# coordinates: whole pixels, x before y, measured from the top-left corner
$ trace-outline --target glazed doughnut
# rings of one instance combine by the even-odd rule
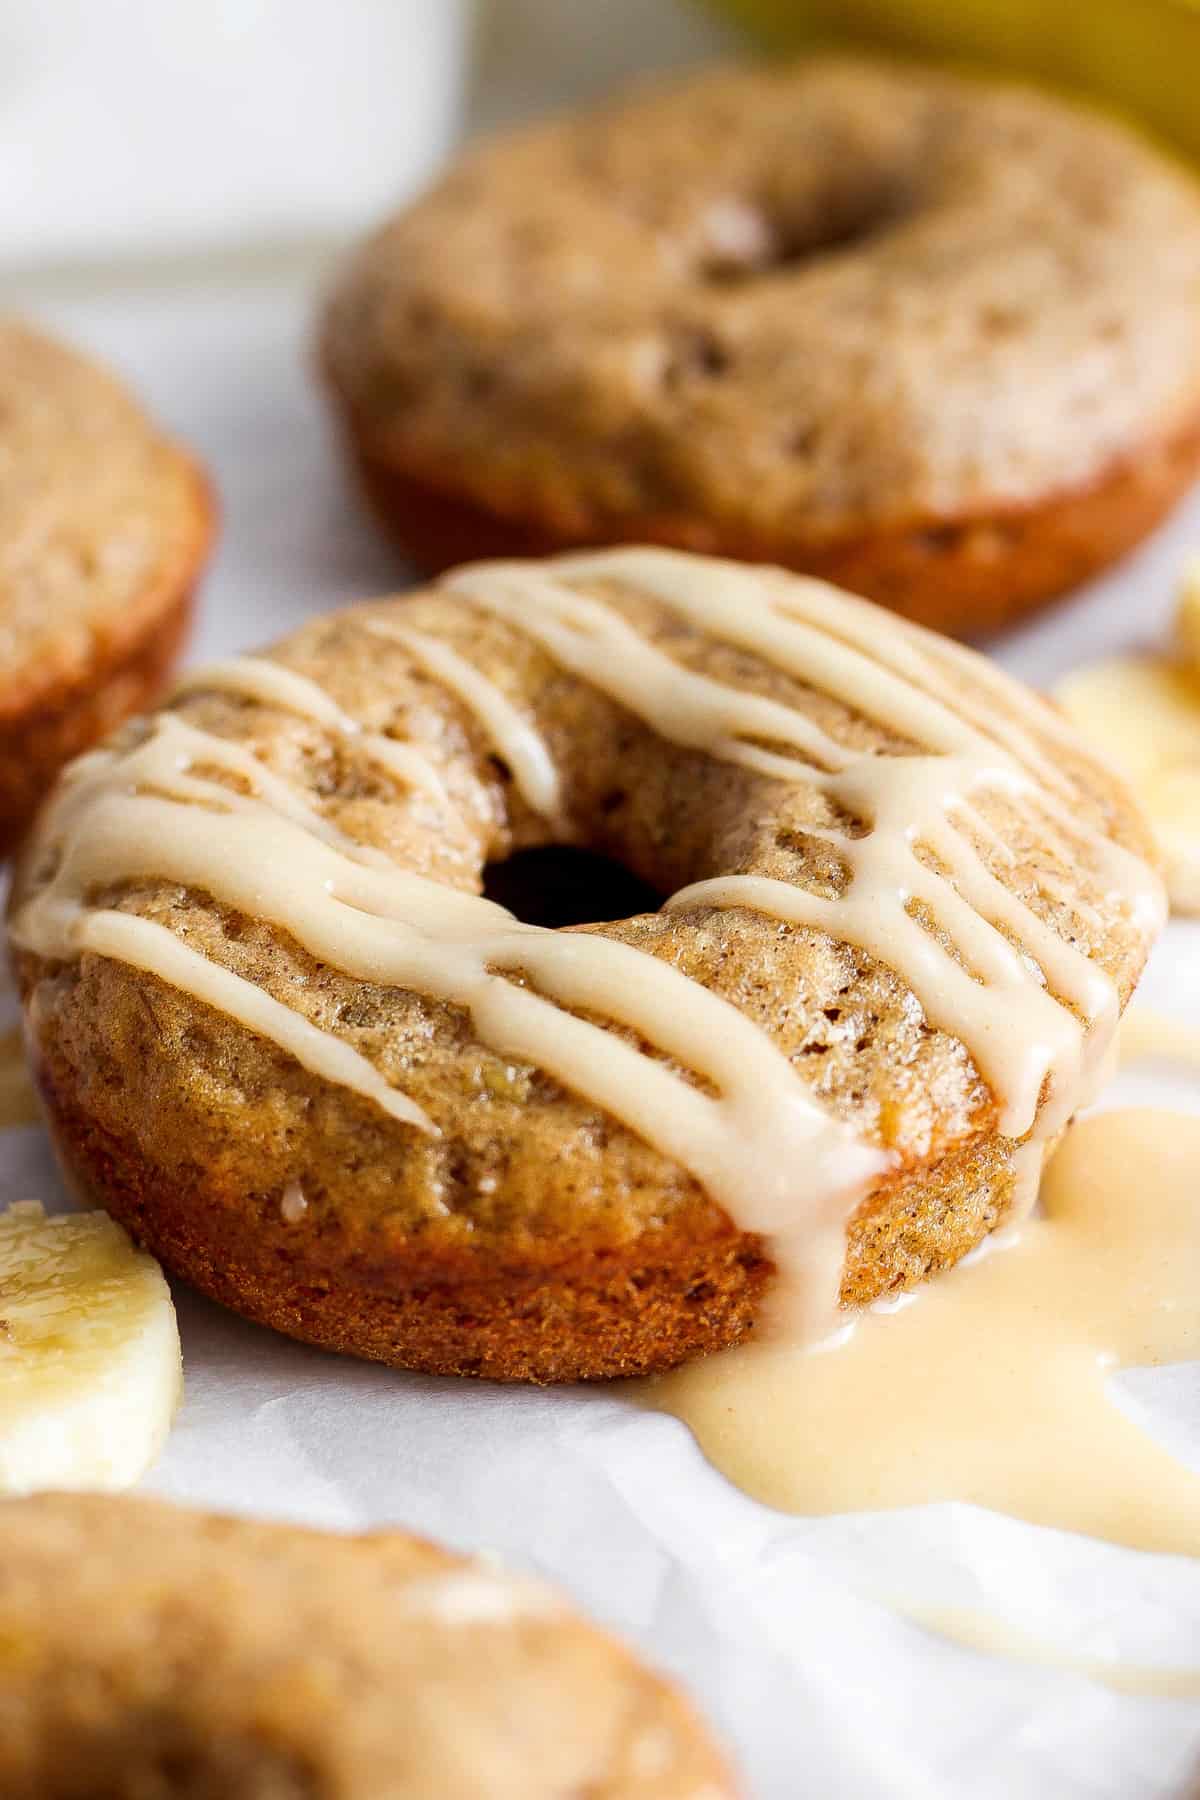
[[[120,385],[84,358],[15,322],[0,319],[0,856],[9,849],[64,762],[155,698],[183,640],[194,590],[213,532],[213,505],[207,482],[195,462],[154,428]]]
[[[336,286],[323,329],[323,359],[352,453],[381,520],[430,569],[481,555],[530,555],[585,544],[650,541],[809,571],[959,636],[1002,626],[1117,557],[1152,526],[1200,468],[1200,192],[1184,172],[1116,122],[1035,90],[900,64],[821,58],[790,67],[727,69],[620,97],[596,111],[524,128],[473,150],[353,256]]]
[[[18,873],[12,918],[30,1047],[69,1175],[180,1275],[248,1316],[310,1341],[418,1369],[544,1381],[642,1373],[736,1342],[765,1315],[808,1338],[831,1328],[836,1309],[909,1287],[958,1258],[1027,1198],[1046,1146],[1090,1093],[1164,909],[1145,828],[1131,800],[1048,706],[976,656],[860,600],[786,573],[653,549],[464,568],[429,590],[329,615],[273,649],[191,674],[172,703],[73,766],[43,815]],[[569,930],[528,925],[479,894],[488,869],[552,844],[603,852],[664,900],[658,910]]]
[[[351,1537],[125,1499],[48,1495],[0,1504],[0,1637],[6,1648],[0,1695],[0,1791],[10,1800],[140,1800],[170,1794],[201,1800],[459,1800],[557,1800],[586,1793],[610,1800],[732,1800],[736,1788],[721,1758],[685,1701],[540,1583],[453,1555],[399,1530]]]

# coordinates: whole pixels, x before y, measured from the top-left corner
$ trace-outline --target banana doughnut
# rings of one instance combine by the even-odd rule
[[[9,849],[63,763],[155,698],[183,640],[194,591],[213,533],[213,505],[207,482],[194,462],[153,427],[119,383],[75,353],[14,321],[0,319],[0,856]]]
[[[1182,170],[1115,121],[1031,89],[900,64],[820,57],[794,66],[711,71],[621,97],[594,111],[525,128],[467,152],[439,183],[354,253],[335,287],[323,329],[323,361],[353,457],[382,521],[430,569],[482,555],[529,555],[586,544],[650,541],[810,571],[958,636],[1002,626],[1119,556],[1154,524],[1200,469],[1200,192]]]
[[[416,1369],[546,1381],[645,1373],[734,1343],[762,1321],[809,1339],[833,1328],[838,1310],[910,1287],[956,1260],[1030,1197],[1046,1147],[1097,1086],[1120,1013],[1164,915],[1148,834],[1131,799],[1050,707],[971,652],[814,580],[655,548],[465,567],[431,588],[314,621],[271,651],[192,673],[168,706],[73,765],[42,815],[18,871],[11,916],[29,1043],[69,1175],[172,1269],[236,1310],[305,1340]],[[480,890],[555,845],[612,859],[643,901],[614,919],[594,876],[583,881],[572,929],[522,921]]]
[[[347,1536],[181,1509],[151,1501],[53,1494],[0,1504],[0,1789],[8,1800],[138,1800],[170,1794],[201,1800],[404,1800],[560,1800],[567,1794],[619,1800],[733,1800],[736,1790],[722,1758],[682,1697],[540,1583],[455,1555],[399,1530]]]

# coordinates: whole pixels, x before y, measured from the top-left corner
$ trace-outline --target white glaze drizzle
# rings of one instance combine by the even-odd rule
[[[423,790],[444,804],[448,797],[439,773],[416,746],[367,729],[341,709],[317,683],[290,668],[263,658],[246,656],[212,663],[185,674],[175,686],[176,696],[209,691],[237,694],[256,703],[270,705],[323,727],[328,733],[361,747],[373,760],[406,785]]]
[[[422,1131],[437,1130],[422,1109],[347,1045],[149,919],[86,904],[83,897],[148,870],[282,928],[315,958],[353,977],[406,989],[467,1008],[480,1037],[504,1055],[530,1062],[605,1109],[691,1172],[748,1229],[771,1233],[792,1278],[783,1288],[798,1313],[824,1319],[830,1272],[840,1260],[844,1218],[892,1159],[825,1114],[768,1036],[729,1003],[669,964],[607,937],[540,931],[490,902],[397,869],[363,864],[294,818],[180,764],[181,739],[170,723],[127,751],[101,753],[62,794],[44,828],[61,859],[52,878],[22,909],[13,929],[20,942],[50,959],[93,951],[147,970],[274,1041],[313,1072],[351,1088]],[[576,1006],[631,1028],[717,1090],[712,1097],[670,1067],[561,1008]],[[196,762],[242,774],[240,749],[207,733]],[[798,1169],[819,1189],[819,1200],[790,1219]],[[499,971],[525,972],[539,990],[518,986]],[[240,691],[252,696],[255,671],[241,669]],[[183,805],[170,791],[185,781]]]
[[[827,1325],[837,1289],[846,1220],[892,1160],[825,1113],[769,1036],[733,1006],[661,959],[601,934],[558,933],[524,925],[493,903],[405,872],[344,836],[246,749],[167,714],[138,746],[84,759],[42,823],[42,851],[59,860],[13,924],[17,940],[49,959],[93,951],[145,968],[274,1041],[312,1071],[358,1091],[419,1130],[436,1129],[421,1109],[352,1048],[149,919],[88,904],[92,893],[152,873],[280,927],[319,961],[355,977],[467,1008],[479,1038],[501,1054],[533,1064],[614,1116],[692,1174],[744,1229],[767,1234],[804,1331]],[[889,964],[912,986],[931,1021],[960,1037],[1001,1101],[1005,1132],[1044,1140],[1087,1096],[1117,1021],[1114,984],[994,876],[973,841],[989,842],[971,798],[985,789],[1067,814],[1066,799],[1049,799],[1035,740],[979,701],[966,721],[946,703],[922,633],[819,585],[790,581],[776,594],[739,567],[660,552],[618,552],[543,565],[483,564],[450,577],[448,588],[534,639],[559,663],[633,712],[666,739],[781,780],[807,782],[871,827],[865,837],[817,830],[848,867],[848,888],[835,900],[753,874],[698,883],[671,898],[671,909],[737,906],[826,931]],[[569,579],[616,581],[652,594],[699,630],[745,650],[921,746],[898,756],[850,749],[797,709],[688,670],[644,638],[615,608],[563,585]],[[499,688],[443,642],[372,617],[367,628],[395,641],[470,707],[531,805],[553,818],[561,807],[560,779],[542,737]],[[188,687],[223,690],[301,715],[360,745],[404,781],[444,795],[444,784],[415,747],[363,731],[314,683],[277,663],[247,657],[197,674]],[[1136,928],[1149,932],[1162,912],[1153,877],[1137,860],[1069,816],[1072,838],[1104,869]],[[679,1067],[670,1067],[567,1007],[626,1026]],[[954,956],[911,913],[920,903],[959,948]],[[950,879],[921,863],[925,845]]]
[[[1035,693],[1010,680],[978,654],[829,585],[735,563],[652,549],[567,556],[546,565],[488,563],[457,572],[446,585],[466,589],[474,574],[486,570],[490,585],[523,569],[527,610],[535,594],[548,601],[546,569],[552,567],[566,579],[612,580],[649,593],[713,637],[749,649],[767,663],[828,692],[879,724],[907,735],[925,752],[979,757],[981,789],[995,770],[997,783],[1012,785],[1012,764],[1037,778],[1020,788],[1026,805],[1047,815],[1070,846],[1104,867],[1112,889],[1131,905],[1131,922],[1148,936],[1159,929],[1165,916],[1162,888],[1141,860],[1080,819],[1071,778],[1035,742],[1038,734],[1056,741],[1076,759],[1082,746],[1069,723]],[[832,768],[879,760],[837,747],[831,754],[828,737],[816,760],[829,759]],[[967,693],[957,706],[957,691],[941,675],[940,662],[960,670]],[[738,731],[758,733],[752,709],[738,715]],[[783,583],[780,593],[762,592],[763,577]],[[522,628],[530,632],[538,622],[526,616]],[[655,727],[668,736],[661,714]]]
[[[89,951],[141,969],[202,1001],[277,1045],[313,1074],[365,1096],[398,1120],[432,1133],[435,1129],[421,1107],[386,1082],[370,1062],[330,1032],[323,1031],[254,984],[194,950],[161,924],[115,910],[101,909],[90,912],[72,935],[72,946],[77,953]]]
[[[801,582],[789,581],[773,602],[779,615],[821,628],[940,703],[942,709],[974,729],[980,738],[1002,745],[1046,786],[1070,802],[1074,798],[1069,776],[1038,746],[1034,733],[1055,738],[1078,751],[1072,734],[1052,708],[1031,692],[1010,683],[985,657],[952,640],[939,638],[897,616],[885,633],[880,631],[876,606],[815,580]],[[957,684],[945,678],[939,664],[951,666],[964,678]],[[836,593],[837,606],[831,618],[830,596]],[[997,701],[998,710],[988,706],[988,696]],[[917,741],[929,743],[924,732]],[[1025,723],[1013,720],[1015,711]]]
[[[365,628],[374,635],[401,644],[420,665],[461,700],[482,727],[487,739],[511,769],[521,796],[533,811],[561,825],[561,784],[558,770],[543,736],[497,686],[446,643],[419,631],[388,621],[368,617]]]
[[[821,766],[803,770],[804,778],[850,814],[871,822],[866,837],[813,828],[804,835],[831,843],[850,870],[847,890],[834,900],[761,875],[728,876],[690,885],[667,901],[669,909],[740,906],[828,932],[901,971],[933,1023],[961,1038],[1002,1103],[1001,1130],[1018,1139],[1035,1126],[1052,1135],[1093,1091],[1120,1012],[1115,986],[1101,968],[1057,933],[993,875],[954,815],[985,839],[989,830],[970,803],[978,791],[1003,792],[1058,816],[1067,803],[1047,796],[1028,771],[1048,763],[1031,736],[976,706],[976,724],[962,718],[932,692],[938,677],[915,653],[922,638],[863,603],[820,584],[791,580],[764,601],[762,572],[658,550],[565,557],[548,566],[493,562],[457,572],[446,585],[532,636],[551,654],[670,739],[771,774],[798,776],[794,762],[741,741],[749,735],[774,737],[806,752]],[[710,636],[734,644],[923,746],[921,755],[877,755],[850,752],[805,718],[803,731],[777,724],[776,715],[802,720],[791,708],[695,675],[645,643],[617,613],[562,584],[568,579],[621,582],[653,596]],[[1148,933],[1161,919],[1161,892],[1141,861],[1068,815],[1066,827],[1127,898],[1134,926]],[[858,647],[866,615],[900,674]],[[960,962],[908,909],[921,903],[958,947]],[[949,880],[925,866],[915,853],[924,845],[949,869]],[[841,637],[812,623],[831,614]]]
[[[649,642],[612,609],[519,564],[482,564],[459,571],[445,585],[534,639],[558,662],[641,718],[669,741],[792,782],[807,773],[810,764],[844,767],[849,756],[819,725],[798,710],[686,669]],[[790,747],[790,756],[764,750],[749,738],[767,739]]]
[[[262,804],[366,864],[386,868],[394,866],[384,851],[352,839],[314,807],[309,805],[290,783],[270,770],[251,750],[236,742],[198,729],[175,713],[157,714],[151,728],[158,741],[153,769],[146,769],[147,785],[153,773],[155,790],[180,801],[217,806],[220,811],[254,811]],[[192,773],[194,767],[216,769],[248,784],[248,794],[223,784],[215,794],[212,782]],[[165,765],[157,750],[168,752],[169,761]]]
[[[856,711],[913,740],[923,754],[975,757],[979,786],[1006,784],[1050,819],[1070,847],[1104,865],[1113,891],[1127,897],[1133,909],[1130,921],[1148,936],[1162,924],[1162,891],[1137,858],[1078,819],[1070,781],[1038,746],[1031,732],[1038,729],[1079,753],[1079,745],[1066,722],[972,653],[823,583],[786,577],[778,595],[767,584],[781,574],[722,561],[648,549],[561,557],[546,565],[496,562],[468,566],[447,578],[445,585],[535,639],[549,654],[670,739],[785,780],[797,779],[796,762],[741,740],[773,738],[830,773],[890,760],[850,751],[797,710],[689,672],[646,641],[610,608],[563,585],[568,580],[615,581],[652,595],[708,635],[751,651],[764,662],[831,694]],[[961,666],[965,680],[997,696],[997,711],[967,697],[976,725],[938,696],[948,691],[933,655]],[[852,627],[855,642],[840,642],[835,630]]]

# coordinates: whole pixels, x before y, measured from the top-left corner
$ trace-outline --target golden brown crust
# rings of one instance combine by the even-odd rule
[[[561,530],[551,520],[514,519],[454,489],[452,477],[443,486],[430,467],[402,468],[395,458],[376,453],[362,419],[344,418],[348,449],[373,513],[405,553],[433,575],[468,560],[498,556],[539,556],[587,546],[643,542],[790,568],[866,596],[929,628],[957,636],[983,636],[1016,624],[1050,600],[1079,585],[1129,551],[1161,521],[1200,474],[1200,413],[1169,435],[1122,457],[1084,489],[956,522],[927,520],[817,547],[781,529],[776,536],[738,537],[704,519],[658,516],[595,519],[581,529]]]
[[[505,136],[468,153],[429,194],[388,223],[350,261],[326,313],[321,356],[352,451],[381,520],[430,568],[492,552],[535,554],[577,545],[648,541],[814,572],[959,636],[995,630],[1107,564],[1148,531],[1200,467],[1200,193],[1177,168],[1112,121],[1033,90],[911,66],[822,57],[789,68],[716,70]]]
[[[14,705],[0,721],[0,858],[12,850],[64,764],[111,732],[124,719],[151,706],[161,694],[187,638],[194,607],[194,585],[209,542],[208,530],[198,539],[190,581],[183,573],[165,589],[162,609],[146,618],[141,634],[109,655],[99,655],[94,665],[69,684],[41,691],[24,705]]]
[[[498,1800],[558,1800],[569,1794],[636,1800],[733,1800],[736,1783],[685,1698],[539,1583],[457,1556],[397,1529],[349,1537],[122,1498],[46,1495],[0,1503],[0,1789],[7,1800],[133,1800],[165,1794],[197,1800],[455,1800],[472,1793]]]
[[[206,475],[189,456],[154,429],[120,386],[83,358],[24,327],[0,319],[0,445],[12,473],[0,510],[0,856],[11,849],[64,763],[156,699],[186,636],[196,586],[215,532],[215,501]]]
[[[577,1250],[539,1243],[507,1259],[492,1249],[397,1246],[389,1263],[336,1265],[281,1217],[278,1205],[247,1206],[245,1193],[222,1186],[209,1166],[167,1167],[152,1161],[147,1149],[102,1129],[71,1100],[71,1071],[43,1060],[36,1071],[58,1154],[82,1198],[104,1207],[167,1266],[211,1298],[244,1316],[307,1343],[425,1373],[545,1383],[621,1378],[665,1371],[694,1356],[732,1347],[751,1331],[773,1266],[759,1237],[737,1231],[719,1210],[701,1201],[632,1243]],[[908,1288],[956,1262],[1004,1219],[1012,1194],[1009,1145],[993,1136],[943,1158],[935,1173],[887,1183],[862,1207],[849,1226],[841,1304],[859,1306]]]
[[[769,1269],[761,1242],[740,1232],[681,1165],[535,1065],[513,1061],[480,1039],[463,1009],[415,991],[358,980],[316,960],[282,930],[149,874],[107,895],[106,903],[153,921],[354,1049],[425,1111],[439,1135],[418,1133],[360,1095],[317,1078],[268,1041],[138,969],[92,953],[60,965],[24,953],[17,966],[48,1110],[68,1173],[181,1275],[246,1315],[323,1345],[425,1370],[543,1381],[640,1374],[737,1341],[753,1323]],[[555,835],[526,805],[473,713],[380,627],[403,623],[439,640],[503,687],[545,736],[577,835],[666,893],[716,870],[753,869],[804,887],[847,879],[818,834],[831,820],[818,790],[697,754],[662,738],[592,684],[568,674],[520,628],[437,588],[315,620],[273,653],[285,665],[317,681],[355,720],[419,746],[447,786],[444,804],[385,779],[358,743],[263,703],[200,688],[174,702],[190,725],[244,744],[330,826],[429,880],[472,888],[482,869]],[[841,1294],[847,1305],[910,1286],[962,1255],[1001,1218],[1012,1197],[1012,1144],[998,1133],[998,1104],[956,1035],[931,1027],[908,984],[885,964],[829,936],[741,909],[701,907],[617,919],[588,928],[671,963],[760,1025],[831,1114],[894,1157],[894,1168],[851,1221]],[[1088,953],[1128,998],[1146,951],[1104,868],[1037,810],[987,795],[979,811],[1006,851],[981,839],[979,854],[1035,915]],[[594,579],[590,589],[684,665],[797,707],[848,747],[896,750],[904,741],[826,694],[690,626],[631,581]],[[1119,784],[1080,750],[1046,739],[1072,794],[1071,813],[1139,854],[1149,848],[1143,824]],[[926,652],[969,710],[975,659],[930,641]],[[15,905],[46,876],[32,853],[17,874]],[[294,1185],[305,1199],[298,1218],[283,1203]]]

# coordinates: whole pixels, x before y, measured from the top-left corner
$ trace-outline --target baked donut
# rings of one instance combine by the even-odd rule
[[[270,652],[194,673],[169,706],[69,770],[21,861],[11,919],[31,1051],[69,1177],[174,1270],[238,1311],[303,1339],[412,1368],[544,1381],[646,1373],[738,1341],[772,1303],[779,1325],[810,1336],[831,1328],[835,1309],[909,1287],[958,1258],[1019,1204],[1047,1143],[1088,1095],[1164,908],[1144,826],[1125,792],[1048,706],[978,658],[862,601],[788,574],[652,549],[464,568],[433,588],[314,621]],[[527,925],[479,893],[488,869],[555,844],[615,858],[662,906],[572,930]],[[590,890],[576,920],[608,911]]]
[[[155,697],[183,640],[192,596],[213,532],[213,505],[206,479],[193,461],[157,431],[118,383],[86,359],[14,321],[0,319],[0,856],[7,851],[47,791],[62,764]]]
[[[733,1800],[734,1784],[721,1758],[683,1698],[541,1584],[453,1555],[399,1530],[349,1537],[127,1499],[49,1495],[0,1504],[0,1789],[8,1800],[126,1800],[172,1795],[194,1800],[382,1800],[553,1800],[593,1794],[609,1800]]]
[[[724,69],[621,97],[596,111],[523,129],[474,150],[352,257],[334,290],[323,330],[323,361],[367,495],[405,548],[435,570],[476,555],[533,555],[577,545],[649,541],[807,570],[959,636],[1001,627],[1116,558],[1150,529],[1200,468],[1200,192],[1182,172],[1116,122],[1034,90],[902,64],[822,57],[792,67]]]

